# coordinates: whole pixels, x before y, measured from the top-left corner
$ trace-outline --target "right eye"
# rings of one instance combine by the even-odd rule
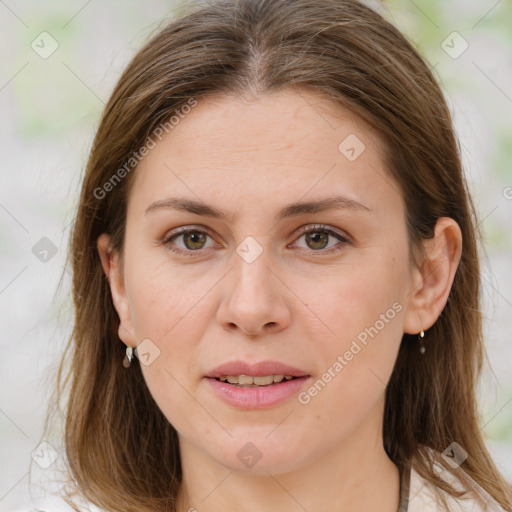
[[[176,253],[191,256],[195,256],[191,253],[197,253],[203,249],[207,239],[209,236],[211,238],[207,231],[196,228],[184,227],[168,234],[162,242],[168,249]],[[184,247],[177,247],[175,241],[180,239],[181,237]]]

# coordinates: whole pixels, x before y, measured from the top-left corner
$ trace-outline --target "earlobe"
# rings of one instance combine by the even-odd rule
[[[416,334],[431,327],[436,321],[447,303],[449,295],[462,254],[462,233],[456,221],[447,217],[442,217],[437,221],[433,238],[423,241],[424,255],[423,260],[414,273],[415,277],[415,284],[408,297],[409,301],[404,324],[404,332],[411,334]]]
[[[119,264],[119,255],[110,248],[110,237],[105,232],[98,237],[97,243],[97,247],[103,269],[109,283],[112,300],[120,321],[118,334],[120,339],[127,345],[134,347],[136,346],[131,319],[130,310],[124,282],[122,270]]]

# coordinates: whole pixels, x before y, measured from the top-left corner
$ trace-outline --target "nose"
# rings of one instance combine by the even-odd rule
[[[266,256],[266,250],[255,261],[249,262],[234,253],[234,264],[226,279],[222,292],[223,296],[218,311],[217,317],[218,321],[223,328],[231,332],[238,330],[249,336],[261,336],[267,334],[280,332],[290,324],[291,316],[290,299],[293,295],[288,289],[276,271],[271,268],[271,263]]]

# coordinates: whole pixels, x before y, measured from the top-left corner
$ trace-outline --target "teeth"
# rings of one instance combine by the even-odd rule
[[[238,384],[243,385],[252,385],[253,383],[253,378],[249,376],[241,375],[237,378],[235,377],[236,380],[238,380]]]
[[[275,375],[261,376],[255,377],[244,375],[237,376],[221,376],[220,379],[221,381],[236,385],[251,387],[260,386],[266,386],[270,385],[274,383],[279,383],[286,379],[288,381],[293,379],[293,376],[286,375]]]

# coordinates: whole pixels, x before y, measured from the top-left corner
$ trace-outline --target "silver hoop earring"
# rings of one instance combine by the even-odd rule
[[[123,366],[126,368],[130,367],[133,357],[133,348],[129,346],[127,346],[126,349],[126,354],[123,360]]]
[[[423,343],[423,339],[425,335],[423,330],[421,330],[421,332],[419,334],[420,343],[421,345],[419,350],[422,355],[425,353],[426,349]]]

